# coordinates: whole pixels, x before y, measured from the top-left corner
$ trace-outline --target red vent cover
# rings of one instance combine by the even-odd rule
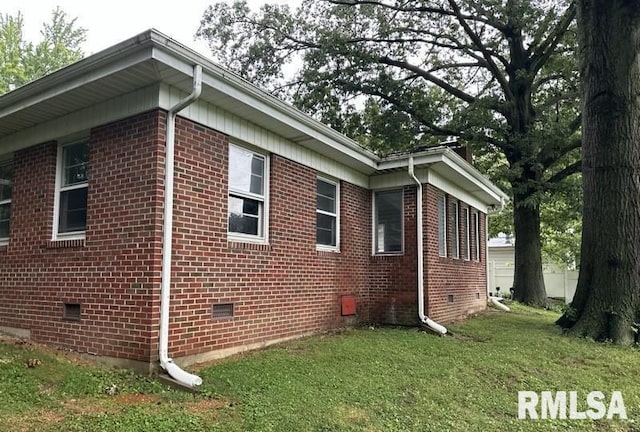
[[[355,315],[356,313],[356,300],[355,296],[345,296],[341,297],[341,312],[342,316]]]

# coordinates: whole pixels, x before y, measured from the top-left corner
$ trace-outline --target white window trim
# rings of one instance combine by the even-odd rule
[[[262,196],[250,192],[233,190],[228,181],[227,206],[227,240],[231,241],[244,243],[269,244],[269,210],[270,170],[270,160],[269,155],[255,150],[251,148],[230,143],[228,147],[234,147],[255,154],[264,158],[263,189],[264,193]],[[231,195],[256,200],[262,202],[262,213],[258,216],[262,218],[262,233],[255,235],[231,232],[229,230],[229,198]],[[227,160],[227,178],[230,178],[230,164]]]
[[[459,226],[460,228],[459,221],[459,204],[456,200],[453,203],[454,210],[453,213],[453,226],[455,238],[451,240],[455,240],[455,250],[452,250],[452,258],[455,259],[460,259],[460,233]],[[452,242],[452,249],[454,244]]]
[[[372,256],[393,256],[404,255],[405,251],[404,247],[405,243],[404,234],[405,236],[405,228],[404,189],[393,188],[389,189],[384,189],[372,191],[372,231]],[[376,197],[377,193],[384,192],[394,192],[392,191],[400,192],[402,200],[401,208],[402,212],[401,219],[401,250],[393,252],[378,252],[376,247],[377,233],[377,221],[376,212],[377,208]]]
[[[475,244],[475,255],[474,260],[478,262],[480,261],[480,239],[479,232],[480,234],[479,223],[479,214],[480,213],[477,212],[473,213],[474,218]]]
[[[340,252],[340,218],[341,208],[340,204],[341,200],[340,189],[340,184],[338,181],[332,180],[322,176],[318,176],[316,179],[334,185],[336,189],[335,206],[336,204],[336,213],[334,214],[318,209],[316,204],[316,214],[322,214],[335,217],[336,219],[336,245],[334,246],[318,244],[316,239],[316,251]],[[316,200],[317,198],[317,191],[316,193]]]
[[[9,236],[5,237],[0,237],[0,246],[3,246],[8,245],[9,241]],[[1,160],[0,162],[0,166],[7,165],[12,165],[14,160],[10,159],[6,159],[8,160]],[[0,206],[6,205],[7,204],[11,205],[12,199],[13,198],[11,198],[4,200],[0,200]],[[13,177],[12,179],[12,184],[13,182]],[[13,184],[12,187],[13,189]],[[11,215],[10,218],[11,220]]]
[[[88,181],[65,187],[62,187],[62,178],[63,174],[62,170],[63,160],[63,148],[83,142],[88,142],[88,138],[83,139],[58,145],[57,154],[54,203],[54,215],[52,239],[53,241],[60,240],[80,240],[86,238],[86,230],[63,233],[59,233],[60,196],[62,192],[82,188],[88,188]]]
[[[469,208],[463,208],[463,221],[465,233],[465,243],[466,253],[464,259],[466,261],[471,261],[471,247],[470,243],[471,235],[470,237],[471,227],[471,220],[469,214]]]
[[[442,219],[443,227],[442,225],[443,238],[444,254],[440,254],[440,244],[438,245],[439,253],[439,257],[447,257],[448,255],[447,250],[448,252],[448,238],[447,231],[448,227],[447,214],[447,202],[446,195],[440,194],[438,197],[438,225],[440,222],[440,204],[442,201],[442,208],[444,212],[444,215],[442,215]],[[440,236],[438,231],[438,242]],[[440,229],[439,225],[437,229]]]

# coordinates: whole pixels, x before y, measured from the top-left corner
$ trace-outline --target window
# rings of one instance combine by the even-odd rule
[[[9,236],[11,205],[12,189],[13,181],[12,162],[4,162],[0,164],[0,244],[7,243]]]
[[[474,257],[476,261],[480,261],[480,237],[479,232],[480,234],[479,223],[479,213],[475,212],[473,215],[474,224],[475,250],[475,257]]]
[[[328,180],[317,178],[317,207],[316,214],[317,218],[316,231],[317,246],[338,249],[339,224],[338,209],[339,204],[338,184]]]
[[[59,237],[83,236],[86,227],[88,180],[87,173],[89,146],[88,142],[84,141],[60,147],[59,156],[59,167],[58,180],[59,190],[57,196],[57,233]]]
[[[447,228],[446,205],[446,199],[445,195],[438,195],[438,234],[439,252],[439,256],[443,257],[447,257],[447,245],[446,232]]]
[[[454,201],[452,207],[452,233],[451,242],[452,258],[458,259],[459,257],[460,244],[459,233],[459,205],[457,201]]]
[[[229,145],[229,189],[228,230],[231,235],[244,239],[266,241],[266,193],[267,171],[266,156],[235,146]]]
[[[471,226],[470,224],[469,209],[464,207],[463,212],[463,219],[464,243],[463,258],[466,260],[470,260],[470,247],[471,249],[470,240]]]
[[[402,190],[376,192],[374,196],[375,206],[374,236],[375,240],[374,247],[375,253],[401,253],[403,250],[403,195]]]

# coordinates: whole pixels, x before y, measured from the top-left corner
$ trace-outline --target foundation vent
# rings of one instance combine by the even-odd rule
[[[80,321],[81,317],[81,305],[77,303],[64,303],[63,317],[64,319]]]
[[[214,304],[212,307],[212,319],[232,318],[234,315],[234,303],[225,303],[223,304]]]

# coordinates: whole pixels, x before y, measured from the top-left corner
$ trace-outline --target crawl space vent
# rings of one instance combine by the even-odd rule
[[[81,318],[81,305],[76,303],[64,303],[64,305],[63,318],[71,320],[80,320]]]
[[[224,304],[214,304],[212,307],[212,319],[228,318],[232,318],[234,315],[234,303],[226,303]]]

